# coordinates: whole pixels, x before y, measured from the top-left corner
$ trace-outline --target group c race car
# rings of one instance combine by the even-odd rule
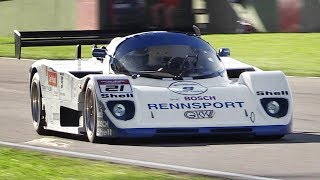
[[[86,134],[90,142],[95,142],[100,138],[139,138],[173,136],[205,136],[243,134],[257,137],[278,139],[290,133],[292,128],[292,94],[285,75],[280,71],[263,71],[256,67],[241,62],[230,57],[230,50],[226,47],[217,51],[197,33],[189,33],[169,31],[147,31],[113,38],[108,45],[100,47],[94,46],[92,51],[93,57],[87,60],[39,60],[33,63],[30,69],[30,93],[33,124],[37,134],[46,134],[48,130],[76,134]]]

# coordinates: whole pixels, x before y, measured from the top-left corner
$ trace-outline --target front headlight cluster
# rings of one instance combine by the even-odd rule
[[[269,101],[271,102],[267,103],[267,111],[272,114],[277,114],[279,112],[280,108],[280,106],[278,102],[276,101]]]
[[[264,109],[269,116],[278,118],[283,117],[288,113],[288,106],[289,108],[288,100],[284,98],[263,98],[262,100],[261,98],[261,103]]]
[[[125,106],[122,104],[116,104],[113,106],[113,110],[112,110],[115,116],[117,117],[121,117],[125,114],[126,110]]]
[[[120,120],[128,120],[132,119],[135,113],[135,107],[133,102],[131,101],[108,101],[107,104],[108,108],[114,117]]]

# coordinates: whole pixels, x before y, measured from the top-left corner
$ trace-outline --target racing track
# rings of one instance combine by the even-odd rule
[[[86,141],[84,137],[80,136],[73,136],[66,138],[66,135],[58,133],[51,136],[38,136],[32,128],[29,104],[28,83],[28,69],[32,61],[22,61],[0,58],[0,134],[0,141],[31,145],[85,153],[93,153],[97,155],[107,156],[175,165],[245,174],[267,177],[285,179],[320,179],[320,78],[298,78],[290,77],[289,81],[293,91],[294,101],[294,133],[279,141],[257,141],[240,138],[234,139],[193,139],[149,140],[110,142],[105,142],[101,144],[93,144]]]

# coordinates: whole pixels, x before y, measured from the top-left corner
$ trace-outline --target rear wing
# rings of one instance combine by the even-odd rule
[[[141,32],[150,31],[157,31],[161,30],[166,31],[186,33],[194,34],[198,35],[200,33],[196,31],[199,29],[196,26],[192,27],[183,28],[167,29],[122,29],[100,30],[78,30],[56,31],[22,31],[14,30],[15,48],[15,57],[20,60],[22,47],[43,46],[52,46],[75,45],[81,45],[104,44],[109,44],[113,38],[117,37],[121,37]]]

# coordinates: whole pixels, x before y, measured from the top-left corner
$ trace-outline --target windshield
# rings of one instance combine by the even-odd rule
[[[161,42],[157,44],[148,44],[138,45],[135,42],[135,46],[124,45],[116,54],[112,61],[112,67],[115,73],[118,73],[132,75],[138,75],[153,78],[170,78],[181,79],[187,77],[197,79],[221,76],[224,72],[224,68],[217,55],[214,49],[205,42],[197,38],[194,40],[199,44],[191,43],[186,43],[164,42],[166,43]],[[196,37],[186,37],[190,39]]]

